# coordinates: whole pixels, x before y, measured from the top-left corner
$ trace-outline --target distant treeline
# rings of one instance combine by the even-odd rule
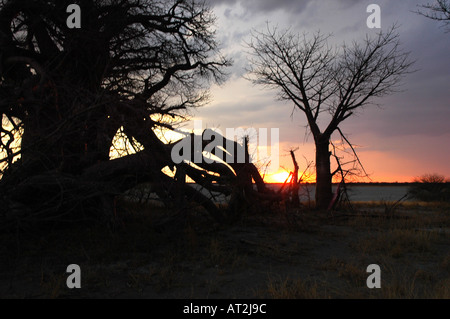
[[[346,185],[353,186],[409,186],[414,185],[419,183],[417,182],[366,182],[368,183],[362,182],[354,182],[352,183],[346,183]]]

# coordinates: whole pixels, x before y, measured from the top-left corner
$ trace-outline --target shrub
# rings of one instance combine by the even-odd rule
[[[409,190],[409,194],[413,197],[419,200],[424,201],[430,202],[441,201],[450,201],[450,183],[444,176],[437,174],[426,174],[414,179],[413,183]]]

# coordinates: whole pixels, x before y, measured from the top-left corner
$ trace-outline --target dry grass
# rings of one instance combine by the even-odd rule
[[[284,279],[279,278],[275,278],[269,277],[266,290],[260,291],[261,297],[273,299],[317,299],[322,298],[318,292],[318,287],[316,283],[309,282],[302,279],[301,278],[291,279],[288,277]]]
[[[380,291],[381,295],[381,298],[392,299],[450,299],[450,288],[449,290],[450,277],[442,279],[438,278],[434,273],[423,270],[418,270],[415,272],[406,272],[400,269],[393,270],[392,268],[386,271],[388,278]]]
[[[450,245],[448,231],[450,224],[450,205],[403,203],[386,213],[386,203],[356,203],[357,212],[336,212],[332,216],[311,211],[296,212],[295,217],[283,215],[248,216],[233,226],[213,227],[205,216],[188,217],[181,223],[159,227],[160,221],[166,219],[168,212],[160,208],[142,207],[128,207],[122,227],[114,231],[100,226],[82,226],[52,231],[47,233],[22,235],[18,237],[2,237],[1,259],[6,261],[0,270],[0,277],[9,279],[0,285],[0,296],[6,298],[58,298],[136,296],[154,297],[169,296],[196,298],[245,298],[250,297],[291,299],[308,298],[450,298]],[[68,291],[65,284],[67,276],[65,272],[67,264],[78,263],[82,269],[82,290]],[[371,263],[379,264],[382,270],[382,289],[368,289],[366,267]],[[17,287],[12,292],[9,286]]]
[[[430,231],[419,230],[399,229],[392,229],[385,232],[380,232],[359,241],[352,245],[356,252],[367,255],[376,254],[381,254],[395,258],[404,256],[410,253],[433,253],[436,249],[435,244],[445,239],[445,235],[440,234],[438,230]]]

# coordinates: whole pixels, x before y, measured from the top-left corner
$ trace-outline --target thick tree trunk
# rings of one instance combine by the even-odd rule
[[[91,218],[115,224],[115,196],[121,195],[139,185],[152,182],[157,185],[153,191],[171,208],[175,204],[178,209],[183,210],[188,202],[194,202],[204,207],[216,221],[221,222],[234,220],[247,209],[255,210],[281,199],[280,195],[267,188],[258,170],[249,160],[248,150],[246,154],[246,163],[237,163],[237,152],[230,152],[235,155],[229,166],[222,163],[208,163],[204,160],[195,167],[186,163],[174,164],[170,155],[175,144],[163,144],[155,135],[153,140],[150,129],[147,134],[141,136],[145,149],[137,153],[113,160],[97,161],[93,164],[84,165],[83,158],[92,158],[101,148],[90,147],[95,141],[84,143],[86,148],[78,152],[74,149],[70,152],[66,152],[70,157],[57,157],[61,143],[52,143],[48,135],[37,139],[53,147],[45,152],[30,153],[34,150],[39,150],[39,146],[33,147],[33,136],[27,135],[25,139],[30,147],[30,152],[25,156],[31,163],[27,172],[0,179],[0,220],[0,227],[11,227],[18,221],[23,224],[50,221],[58,222],[80,220]],[[228,212],[224,212],[217,206],[213,194],[207,195],[185,183],[187,175],[206,190],[227,196],[231,195]],[[35,171],[33,164],[41,162],[40,158],[46,155],[55,157],[55,162],[49,169],[43,164],[41,170]],[[79,170],[62,170],[60,166],[69,159],[78,159]],[[160,170],[167,167],[176,167],[177,174],[174,178],[166,175]],[[78,145],[83,136],[81,133],[79,138],[74,141],[74,146]],[[257,184],[257,190],[253,189],[252,179]],[[188,137],[192,147],[195,139]],[[233,142],[233,148],[238,148],[237,142]],[[77,166],[70,164],[69,169]]]
[[[332,198],[332,178],[330,165],[329,139],[323,135],[316,139],[316,192],[315,196],[316,204],[316,208],[321,209],[327,209],[328,206]]]

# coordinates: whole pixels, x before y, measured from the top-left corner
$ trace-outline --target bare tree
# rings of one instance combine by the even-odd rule
[[[338,50],[328,46],[328,37],[318,33],[311,35],[305,34],[299,35],[287,30],[282,32],[268,26],[266,32],[255,32],[249,46],[251,57],[248,77],[253,83],[277,90],[279,99],[292,102],[295,108],[303,112],[307,120],[308,127],[314,138],[316,153],[315,161],[316,169],[316,204],[318,208],[327,208],[332,197],[332,175],[330,167],[330,138],[335,131],[342,135],[339,125],[357,111],[370,104],[374,104],[377,98],[395,92],[402,77],[408,72],[412,63],[409,59],[409,55],[400,49],[399,36],[394,26],[384,33],[380,32],[375,38],[366,37],[363,43],[354,42],[351,46],[343,44]],[[328,123],[322,128],[319,123]]]
[[[449,27],[450,23],[450,1],[446,0],[436,0],[435,3],[428,3],[420,6],[422,9],[415,12],[419,14],[436,21],[442,22],[446,29],[446,33],[450,31]]]

